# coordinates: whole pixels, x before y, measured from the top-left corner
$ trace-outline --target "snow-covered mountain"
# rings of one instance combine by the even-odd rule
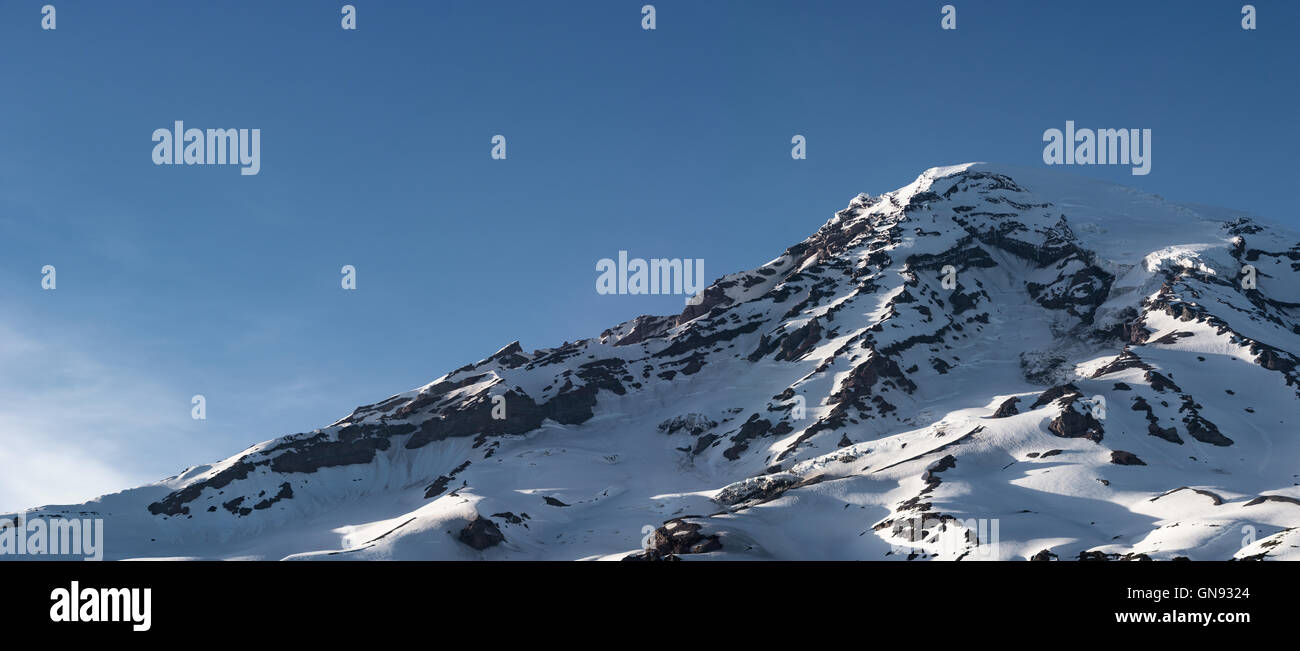
[[[929,169],[907,187],[876,197],[859,195],[816,232],[758,269],[722,277],[680,315],[639,317],[581,341],[526,353],[517,342],[424,386],[360,408],[325,428],[259,443],[225,460],[81,505],[47,507],[32,514],[104,517],[107,558],[406,559],[1174,559],[1300,559],[1300,370],[1300,237],[1232,211],[1173,203],[1132,189],[1055,172],[980,163]]]

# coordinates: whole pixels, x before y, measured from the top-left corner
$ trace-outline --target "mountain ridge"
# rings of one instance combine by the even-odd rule
[[[324,428],[261,442],[228,459],[82,505],[39,510],[105,516],[111,558],[743,558],[798,559],[1299,558],[1300,490],[1296,435],[1286,430],[1297,415],[1296,349],[1300,349],[1300,237],[1240,212],[1174,203],[1122,186],[1038,169],[971,163],[928,169],[906,187],[874,197],[861,193],[807,238],[756,269],[724,275],[678,315],[635,317],[588,339],[528,352],[517,342],[420,387],[362,407]],[[1242,287],[1243,266],[1255,268],[1257,286]]]

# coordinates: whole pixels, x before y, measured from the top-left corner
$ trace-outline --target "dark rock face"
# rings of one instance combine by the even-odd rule
[[[724,456],[730,460],[736,460],[742,452],[748,448],[748,441],[766,434],[773,425],[769,420],[759,418],[759,414],[755,413],[750,418],[740,429],[739,433],[732,438],[734,445],[723,452]]]
[[[668,436],[683,430],[693,436],[698,436],[719,424],[702,414],[693,413],[671,418],[659,424],[657,429]]]
[[[714,345],[720,342],[729,341],[743,334],[753,332],[763,325],[762,321],[756,320],[735,328],[723,330],[717,330],[708,334],[703,334],[696,330],[704,330],[703,326],[683,336],[679,337],[663,349],[653,354],[655,358],[676,356]]]
[[[730,304],[734,301],[726,294],[726,289],[736,283],[716,283],[709,286],[703,291],[703,295],[697,304],[688,304],[680,315],[676,318],[675,324],[680,325],[688,322],[702,315],[707,314],[716,307]]]
[[[513,389],[502,394],[505,401],[505,419],[496,419],[492,415],[494,405],[490,395],[479,395],[425,422],[406,443],[406,449],[417,449],[435,441],[481,434],[521,434],[539,427],[546,417],[564,424],[579,424],[591,418],[598,390],[604,388],[622,396],[627,392],[617,378],[626,374],[621,358],[590,363],[582,366],[577,375],[588,383],[577,387],[570,379],[558,394],[540,406],[526,395]]]
[[[290,472],[309,473],[321,468],[368,463],[374,458],[376,451],[387,450],[391,444],[389,438],[409,431],[414,427],[376,428],[365,426],[351,426],[340,430],[337,441],[308,444],[286,451],[273,459],[270,464],[272,471],[286,473]]]
[[[189,514],[189,507],[187,503],[197,499],[204,489],[208,487],[218,490],[239,479],[245,479],[254,468],[254,464],[240,461],[232,465],[224,471],[205,481],[192,484],[179,491],[173,492],[163,499],[150,505],[148,510],[155,515],[170,515]]]
[[[1159,425],[1159,419],[1155,415],[1152,407],[1141,396],[1134,398],[1132,410],[1145,412],[1145,417],[1148,422],[1148,433],[1153,436],[1181,445],[1184,441],[1178,435],[1175,427],[1161,428]]]
[[[1119,556],[1116,554],[1109,554],[1099,551],[1081,551],[1077,559],[1078,561],[1106,561],[1113,560]]]
[[[1062,276],[1048,286],[1027,282],[1026,287],[1030,294],[1044,307],[1056,310],[1063,310],[1075,315],[1084,323],[1092,323],[1096,308],[1104,302],[1114,280],[1114,277],[1095,266],[1087,266],[1067,277]],[[1076,254],[1069,257],[1085,257]]]
[[[612,345],[619,346],[627,346],[660,336],[675,325],[675,317],[643,315],[629,322],[630,327],[623,336],[615,341]],[[601,338],[605,339],[614,335],[614,330],[610,329],[601,333]]]
[[[242,507],[245,498],[241,496],[223,503],[222,507],[231,513],[242,517],[251,513],[253,509],[246,507]]]
[[[1147,554],[1138,553],[1136,554],[1130,552],[1123,555],[1098,551],[1084,551],[1079,554],[1078,560],[1083,561],[1153,561]]]
[[[1199,441],[1219,446],[1228,446],[1233,444],[1232,440],[1221,434],[1216,425],[1194,413],[1183,420],[1189,435]]]
[[[1059,560],[1059,556],[1047,549],[1044,549],[1034,554],[1029,560],[1034,561],[1041,562]]]
[[[450,438],[480,435],[521,434],[537,428],[547,418],[569,425],[581,424],[592,417],[598,391],[604,389],[619,395],[626,395],[622,380],[630,377],[621,358],[594,361],[581,365],[575,375],[586,383],[579,387],[568,377],[557,395],[540,405],[523,392],[512,389],[501,394],[505,402],[505,418],[493,418],[494,404],[491,395],[481,394],[447,409],[424,423],[406,443],[406,449],[417,449],[432,442]]]
[[[1190,491],[1203,496],[1210,498],[1215,506],[1223,505],[1224,501],[1222,497],[1216,493],[1202,489],[1196,489],[1186,486],[1182,486],[1165,492],[1157,496],[1150,499],[1150,501],[1154,502],[1162,498],[1181,491]]]
[[[253,506],[254,510],[263,510],[268,508],[281,500],[290,499],[294,496],[291,486],[288,482],[284,482],[280,486],[276,495],[272,497],[262,500]]]
[[[1050,432],[1057,436],[1067,438],[1085,438],[1099,443],[1103,437],[1103,430],[1101,424],[1091,414],[1081,413],[1070,407],[1061,412],[1061,414],[1050,422],[1048,428]]]
[[[426,487],[425,499],[431,499],[442,494],[453,479],[461,472],[470,466],[471,462],[467,460],[453,470],[449,475],[441,475],[430,485]]]
[[[499,517],[511,524],[522,524],[526,527],[525,519],[529,519],[529,516],[525,513],[518,515],[508,511],[506,512],[496,513],[492,514],[492,517]]]
[[[931,492],[943,482],[938,475],[945,471],[956,467],[957,460],[953,455],[949,454],[943,457],[939,460],[929,465],[922,475],[921,478],[925,485],[921,492],[921,496]]]
[[[950,454],[943,457],[928,468],[926,473],[938,473],[956,467],[956,458]],[[922,479],[926,480],[926,475],[923,474]]]
[[[1117,450],[1111,452],[1111,463],[1119,465],[1148,465],[1131,452]]]
[[[1160,373],[1153,370],[1148,370],[1144,376],[1154,390],[1161,392],[1170,391],[1181,393],[1182,389],[1175,384],[1172,380]]]
[[[641,557],[636,560],[666,560],[679,554],[697,554],[720,550],[722,546],[718,535],[705,536],[699,533],[702,527],[700,524],[685,521],[681,519],[675,519],[666,523],[652,533],[647,541],[645,550],[639,554],[631,555]],[[632,560],[631,556],[624,560]]]
[[[406,403],[399,406],[395,403],[385,409],[377,409],[370,407],[359,408],[349,417],[349,421],[358,420],[376,411],[389,412],[388,417],[396,419],[404,419],[415,415],[444,401],[450,393],[456,390],[476,383],[484,379],[485,374],[474,374],[454,382],[450,381],[444,381],[438,382],[422,390],[418,396]],[[472,365],[461,370],[473,370]],[[387,405],[389,401],[386,401],[380,405]]]
[[[894,360],[883,357],[884,353],[878,353],[872,355],[868,361],[855,368],[853,372],[841,385],[840,390],[848,401],[855,401],[864,395],[868,394],[877,381],[882,381],[883,385],[896,387],[908,393],[914,392],[917,387],[911,380],[906,377]]]
[[[522,347],[519,341],[515,341],[482,362],[474,366],[477,368],[492,362],[496,362],[507,368],[516,368],[525,365],[530,361],[529,357],[524,354]]]
[[[795,361],[802,357],[814,347],[822,339],[822,330],[818,320],[814,318],[804,325],[790,332],[784,333],[771,337],[764,335],[755,351],[748,356],[750,362],[756,361],[777,350],[777,354],[772,358],[779,361]]]
[[[696,444],[691,451],[691,455],[699,455],[721,437],[715,434],[706,434],[698,438]]]
[[[1176,428],[1172,427],[1162,428],[1152,422],[1148,427],[1148,434],[1178,444],[1183,444],[1182,438],[1178,436]]]
[[[1012,397],[1004,401],[990,418],[1003,418],[1019,414],[1017,406],[1020,398]]]
[[[479,516],[467,524],[458,534],[459,541],[475,549],[480,551],[504,542],[505,538],[498,527],[492,520]]]
[[[1267,495],[1263,496],[1260,496],[1249,501],[1243,506],[1251,506],[1271,501],[1273,502],[1288,503],[1300,505],[1300,499],[1287,496],[1277,495]]]
[[[1071,384],[1056,386],[1049,389],[1040,394],[1030,408],[1036,409],[1068,394],[1081,394],[1078,388]]]
[[[1259,349],[1259,353],[1256,362],[1267,369],[1288,373],[1294,370],[1297,365],[1294,356],[1282,351],[1257,343],[1255,347]]]
[[[235,481],[245,479],[258,467],[269,467],[272,471],[282,473],[311,473],[321,468],[368,463],[373,460],[377,451],[387,450],[391,446],[390,438],[408,433],[415,427],[407,425],[355,425],[347,422],[331,438],[324,430],[311,435],[303,434],[287,437],[280,443],[263,451],[249,455],[209,479],[191,484],[150,505],[148,510],[155,515],[176,515],[189,513],[189,503],[198,498],[205,489],[220,490]]]
[[[1132,368],[1139,368],[1148,370],[1153,368],[1134,353],[1128,350],[1124,350],[1113,360],[1095,371],[1092,376],[1094,378],[1099,378],[1108,374]],[[1129,390],[1125,384],[1126,388],[1120,390]],[[1123,383],[1117,383],[1117,389],[1119,384]]]

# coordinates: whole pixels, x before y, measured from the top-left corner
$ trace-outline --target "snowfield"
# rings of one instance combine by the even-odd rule
[[[571,345],[526,352],[517,343],[421,387],[357,409],[328,427],[259,443],[230,458],[84,504],[43,507],[28,516],[103,517],[106,558],[349,560],[402,559],[838,559],[851,560],[1300,559],[1300,392],[1294,351],[1300,349],[1300,236],[1233,211],[1173,203],[1137,190],[1053,171],[968,163],[928,170],[906,187],[880,196],[859,195],[821,228],[762,267],[719,278],[679,316],[643,316]],[[1255,287],[1242,287],[1244,265],[1255,269]]]

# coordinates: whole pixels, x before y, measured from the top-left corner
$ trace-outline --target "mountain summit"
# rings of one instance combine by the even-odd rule
[[[1300,351],[1300,237],[1239,213],[1172,202],[1122,186],[1036,169],[970,164],[926,170],[912,184],[880,196],[859,195],[809,237],[759,268],[721,277],[679,315],[637,317],[589,339],[528,353],[517,342],[417,389],[362,407],[325,428],[263,442],[220,462],[80,505],[47,507],[28,516],[104,517],[107,558],[514,559],[1300,559],[1300,390],[1295,351]]]

